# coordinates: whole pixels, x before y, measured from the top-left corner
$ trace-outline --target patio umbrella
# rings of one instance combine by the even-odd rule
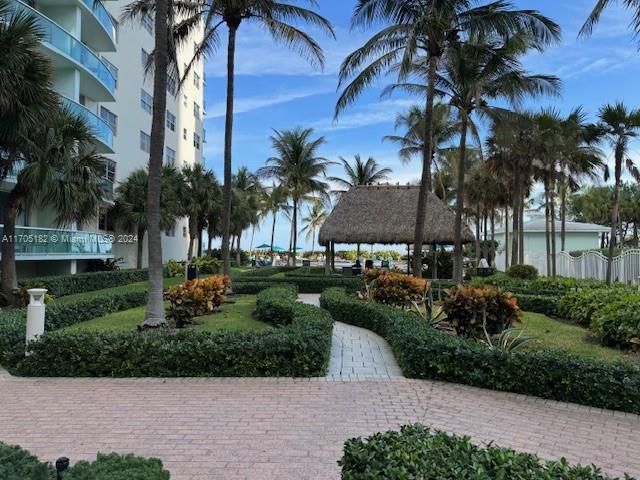
[[[258,246],[255,248],[258,250],[270,249],[270,245],[266,244],[262,244]]]
[[[284,251],[284,248],[278,246],[274,246],[273,249],[274,252],[280,252]]]

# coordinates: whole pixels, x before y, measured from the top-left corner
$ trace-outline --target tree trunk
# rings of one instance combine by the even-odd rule
[[[237,239],[236,258],[236,260],[237,266],[241,266],[241,254],[240,245],[242,232],[238,232]]]
[[[276,214],[274,211],[273,215],[273,219],[271,236],[270,251],[270,255],[271,263],[273,264],[274,257],[274,253],[273,249],[274,245],[274,240],[276,221]]]
[[[549,211],[550,215],[551,235],[551,276],[555,278],[557,274],[556,269],[556,265],[557,261],[556,257],[557,251],[556,246],[556,236],[555,213],[555,201],[554,197],[555,193],[555,186],[552,186],[549,193]]]
[[[198,254],[198,257],[202,257],[203,236],[203,232],[204,228],[201,226],[199,226],[198,229],[198,237],[197,242],[198,240],[198,246],[197,250]]]
[[[489,258],[490,266],[495,266],[495,209],[492,209],[491,214],[491,238],[490,236],[491,243],[489,251]]]
[[[508,205],[505,205],[505,218],[504,222],[505,240],[505,271],[509,266],[509,210]]]
[[[611,284],[613,279],[612,277],[613,271],[612,266],[614,253],[616,233],[619,213],[620,194],[620,182],[622,166],[622,158],[616,151],[615,168],[615,178],[614,193],[613,206],[611,218],[611,227],[609,243],[608,261],[607,265],[606,280],[608,284]]]
[[[422,260],[421,255],[424,238],[424,222],[426,211],[428,198],[428,194],[431,190],[431,169],[433,145],[433,112],[434,104],[437,67],[439,57],[430,54],[428,66],[428,79],[426,103],[425,116],[425,131],[424,131],[422,172],[416,214],[416,222],[414,234],[413,274],[420,279],[422,275]]]
[[[550,224],[550,220],[549,207],[550,203],[549,198],[549,189],[548,180],[545,174],[544,185],[545,213],[545,240],[546,250],[546,276],[552,276],[551,259],[551,255]]]
[[[296,259],[297,234],[297,209],[298,205],[297,200],[293,199],[293,206],[292,229],[292,246],[290,252],[290,263],[295,267],[297,262]]]
[[[234,70],[236,41],[236,37],[238,25],[229,25],[227,57],[227,79],[225,132],[224,155],[224,175],[223,198],[222,221],[222,241],[221,252],[224,264],[223,271],[225,275],[230,275],[231,271],[230,246],[230,227],[232,192],[232,152],[233,136],[234,98],[234,81],[235,83]]]
[[[560,185],[561,207],[560,205],[561,213],[560,211],[561,221],[561,252],[564,252],[566,248],[566,209],[567,211],[566,202],[566,184],[563,178]]]
[[[520,201],[519,222],[520,227],[519,230],[519,240],[518,244],[519,254],[519,263],[523,265],[525,260],[524,249],[524,212],[525,198],[523,193]]]
[[[459,152],[457,187],[456,207],[455,212],[454,245],[454,281],[461,282],[463,278],[463,274],[462,229],[462,219],[464,204],[464,189],[465,169],[466,147],[466,139],[468,124],[468,118],[465,112],[461,112],[461,132]]]
[[[138,226],[137,230],[137,234],[138,240],[137,244],[136,263],[136,268],[141,270],[142,266],[143,256],[144,243],[145,229]]]
[[[483,220],[483,242],[482,249],[483,257],[487,260],[489,256],[488,233],[488,216],[485,209]]]
[[[212,249],[213,233],[213,231],[209,232],[208,233],[208,244],[207,249],[208,247],[208,253],[210,254]]]
[[[154,62],[154,80],[153,103],[147,199],[149,282],[148,300],[145,319],[141,328],[157,328],[165,325],[164,316],[163,293],[163,263],[160,218],[161,184],[165,137],[166,93],[168,58],[168,0],[155,0],[155,16],[154,33],[155,39]]]
[[[14,294],[14,290],[18,288],[15,257],[15,247],[16,241],[15,237],[16,221],[20,206],[26,192],[17,184],[8,195],[4,210],[4,231],[1,249],[1,282],[2,292],[10,304],[15,304],[17,300]]]
[[[481,218],[480,208],[480,204],[477,204],[476,209],[476,227],[475,250],[475,256],[476,260],[475,264],[477,268],[480,262],[481,248],[481,223],[480,216]]]
[[[520,169],[516,167],[516,172],[514,178],[513,212],[513,226],[512,245],[511,266],[518,264],[519,254],[519,232],[520,224],[519,226],[520,201],[521,197],[520,192]]]

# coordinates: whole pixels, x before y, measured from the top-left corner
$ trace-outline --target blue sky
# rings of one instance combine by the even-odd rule
[[[407,165],[400,164],[395,146],[381,140],[383,136],[393,133],[396,114],[407,109],[416,99],[401,95],[383,99],[379,97],[382,85],[368,91],[334,123],[333,112],[337,96],[337,72],[344,57],[363,43],[373,32],[350,31],[349,24],[355,0],[321,0],[320,13],[333,22],[337,35],[336,41],[317,36],[326,52],[327,64],[324,71],[313,70],[308,63],[286,48],[275,45],[263,31],[250,24],[243,24],[239,30],[236,63],[236,89],[234,139],[234,171],[242,165],[256,171],[271,154],[269,138],[273,129],[286,129],[298,126],[313,127],[327,142],[320,154],[334,161],[340,156],[351,159],[357,152],[364,156],[374,156],[382,165],[393,169],[391,181],[404,183],[419,179],[420,163],[416,160]],[[629,28],[630,14],[621,8],[612,8],[604,16],[590,39],[577,39],[577,32],[596,0],[515,0],[517,7],[537,9],[560,24],[563,31],[562,43],[541,54],[530,54],[523,63],[532,72],[558,75],[563,81],[563,97],[537,99],[531,106],[554,106],[565,112],[581,104],[593,117],[601,105],[621,100],[631,106],[640,107],[640,90],[638,86],[640,52]],[[226,83],[225,46],[208,60],[206,67],[207,142],[205,146],[206,165],[222,180],[223,162],[224,109]],[[288,245],[290,224],[283,218],[277,220],[276,243],[284,247]],[[269,243],[270,220],[256,234],[254,244]],[[341,174],[340,167],[334,167],[330,174]],[[298,243],[308,249],[312,246],[302,240]],[[243,246],[248,247],[249,235],[245,235]]]

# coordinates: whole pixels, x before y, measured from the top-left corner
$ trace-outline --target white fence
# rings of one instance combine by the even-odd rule
[[[599,252],[589,251],[578,257],[573,257],[566,252],[562,252],[556,255],[556,273],[560,276],[582,279],[591,279],[606,280],[608,258]],[[637,284],[640,280],[640,249],[631,249],[625,251],[620,255],[613,258],[613,265],[612,276],[614,281]],[[536,267],[540,275],[547,275],[547,259],[545,254],[525,254],[524,263]],[[496,256],[496,265],[499,270],[505,270],[504,252]]]

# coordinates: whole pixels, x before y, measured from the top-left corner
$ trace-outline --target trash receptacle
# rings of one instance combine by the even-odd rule
[[[188,281],[197,279],[199,274],[197,265],[190,264],[187,266],[186,279]]]
[[[310,264],[310,260],[303,260],[302,265],[304,267],[308,267],[312,266]]]

